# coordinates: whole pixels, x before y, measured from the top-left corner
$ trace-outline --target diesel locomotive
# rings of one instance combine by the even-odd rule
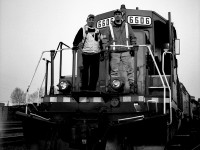
[[[176,56],[180,54],[180,41],[177,37],[176,30],[171,19],[171,12],[168,13],[168,19],[166,19],[154,11],[135,9],[127,9],[123,4],[120,9],[123,11],[123,18],[132,28],[137,38],[137,44],[132,56],[132,64],[134,67],[135,88],[133,93],[129,91],[129,86],[126,74],[122,65],[120,65],[120,71],[121,77],[112,79],[109,66],[110,54],[110,50],[104,50],[104,56],[100,63],[98,84],[95,91],[82,91],[80,88],[82,83],[81,78],[83,65],[81,51],[72,50],[71,48],[62,42],[59,43],[57,49],[43,52],[44,53],[50,53],[51,61],[46,60],[45,93],[41,103],[39,105],[27,104],[25,112],[17,112],[23,118],[24,134],[27,141],[35,149],[62,149],[109,150],[129,150],[133,149],[142,150],[148,149],[161,150],[167,149],[166,145],[172,138],[181,125],[181,121],[183,117],[183,90],[181,90],[181,84],[178,77],[178,61]],[[104,30],[114,19],[113,14],[114,10],[100,14],[95,17],[95,23],[97,28],[104,34]],[[71,75],[63,75],[64,66],[63,59],[65,59],[64,51],[70,51],[72,54],[72,71]],[[54,60],[59,59],[59,83],[55,85],[54,80],[55,69]],[[50,85],[47,83],[50,76]],[[50,75],[48,67],[50,64]],[[190,99],[186,102],[190,103]]]

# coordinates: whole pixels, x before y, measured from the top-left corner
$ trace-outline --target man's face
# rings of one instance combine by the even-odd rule
[[[122,14],[119,12],[118,12],[114,14],[115,21],[118,22],[122,20]]]
[[[87,24],[89,27],[93,27],[94,25],[94,18],[92,17],[87,19]]]

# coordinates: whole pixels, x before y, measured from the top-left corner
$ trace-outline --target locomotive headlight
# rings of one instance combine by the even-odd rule
[[[120,80],[116,80],[116,79],[112,81],[112,87],[114,88],[118,88],[122,85],[121,84]]]
[[[71,83],[68,81],[60,81],[58,85],[60,93],[61,92],[65,92],[66,94],[66,92],[70,92],[71,88]]]
[[[110,85],[112,89],[113,90],[117,92],[121,91],[122,90],[123,90],[124,83],[122,79],[118,78],[115,78],[111,80]]]
[[[60,90],[64,90],[67,89],[67,88],[69,84],[67,82],[61,81],[59,85],[60,85]]]

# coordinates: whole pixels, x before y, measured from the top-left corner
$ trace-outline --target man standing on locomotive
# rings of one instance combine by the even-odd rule
[[[122,19],[122,11],[118,9],[114,13],[114,20],[106,29],[104,33],[104,38],[106,42],[103,44],[105,44],[104,47],[108,46],[111,51],[111,59],[110,63],[111,71],[111,78],[115,78],[120,76],[119,73],[119,69],[120,61],[122,61],[124,67],[127,73],[127,75],[130,87],[130,92],[134,93],[135,86],[134,85],[134,69],[132,63],[131,55],[129,50],[134,48],[128,46],[132,45],[136,45],[136,38],[132,29],[131,26]],[[122,46],[116,46],[118,45],[124,45]]]
[[[73,44],[73,48],[71,49],[76,50],[81,49],[82,53],[82,58],[83,66],[81,78],[82,82],[81,90],[92,90],[92,91],[96,90],[96,87],[99,76],[99,69],[100,53],[101,49],[100,46],[101,44],[100,33],[98,29],[94,27],[94,22],[95,16],[92,14],[90,14],[87,18],[87,23],[84,27],[80,28],[78,32],[75,37]]]

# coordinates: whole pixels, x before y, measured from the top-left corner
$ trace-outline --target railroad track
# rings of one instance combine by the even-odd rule
[[[23,132],[22,122],[20,121],[14,121],[10,122],[0,122],[0,147],[4,147],[10,145],[8,146],[15,145],[21,145],[25,143]]]

